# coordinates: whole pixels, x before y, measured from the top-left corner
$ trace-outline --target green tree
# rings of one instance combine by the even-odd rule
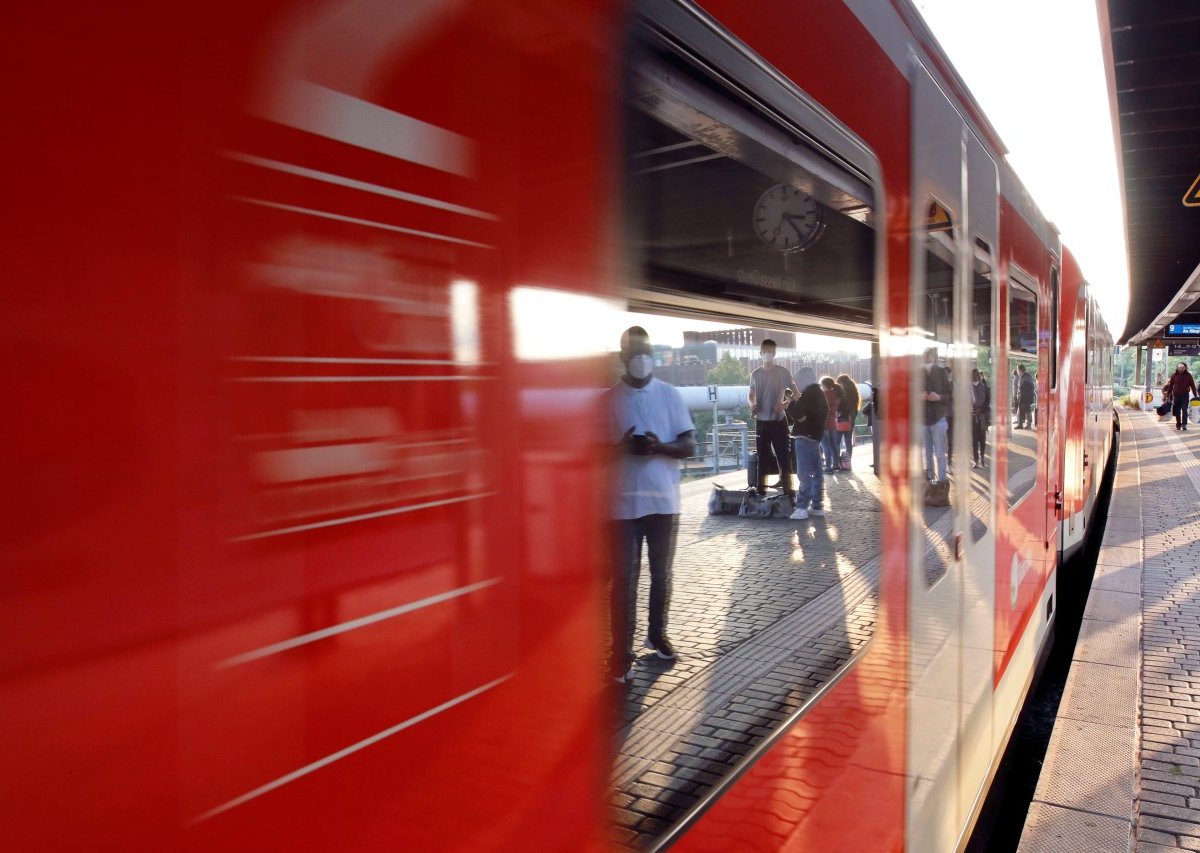
[[[715,367],[709,370],[706,376],[706,384],[715,385],[746,385],[749,381],[749,375],[741,362],[730,353],[725,352]]]

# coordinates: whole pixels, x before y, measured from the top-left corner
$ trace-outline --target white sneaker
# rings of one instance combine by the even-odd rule
[[[795,520],[804,520],[809,518],[809,511],[801,507],[797,507],[790,516],[790,519]]]
[[[822,509],[815,508],[808,510],[808,515],[816,517],[822,517],[826,515],[826,511]]]

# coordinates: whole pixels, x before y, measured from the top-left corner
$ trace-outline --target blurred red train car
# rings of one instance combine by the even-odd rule
[[[10,371],[0,636],[0,717],[5,733],[0,814],[11,849],[591,849],[610,843],[604,800],[611,724],[603,668],[606,461],[588,437],[610,368],[591,321],[615,307],[853,337],[873,344],[880,391],[881,564],[876,635],[845,669],[658,841],[692,849],[952,850],[964,844],[1053,627],[1057,569],[1085,537],[1111,441],[1110,338],[1080,270],[1004,161],[1001,143],[907,0],[561,2],[546,0],[287,0],[133,3],[25,5],[9,10],[4,35],[8,106],[3,352]],[[779,182],[818,202],[837,262],[805,269],[811,289],[777,273],[748,273],[689,250],[687,224],[670,216],[686,180],[712,209],[730,209]],[[965,389],[972,365],[986,363],[992,377],[996,465],[983,478],[956,480],[940,565],[931,567],[922,518],[922,351],[935,345]],[[1036,427],[1019,435],[1009,416],[1016,365],[1037,374]],[[956,398],[955,441],[969,447],[969,394]],[[655,173],[629,165],[684,150]],[[843,747],[817,760],[810,746],[834,739]]]

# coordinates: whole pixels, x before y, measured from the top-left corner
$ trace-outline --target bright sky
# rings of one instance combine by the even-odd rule
[[[1076,256],[1097,297],[1106,321],[1116,336],[1123,330],[1129,303],[1128,266],[1119,185],[1095,0],[915,0],[916,5],[1010,152],[1008,159],[1040,208],[1060,229],[1064,243]]]

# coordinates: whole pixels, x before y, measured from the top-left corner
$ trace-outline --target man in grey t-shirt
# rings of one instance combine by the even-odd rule
[[[767,338],[761,343],[760,355],[764,364],[753,371],[750,378],[749,402],[756,421],[756,429],[758,456],[758,476],[757,489],[760,495],[767,492],[767,460],[772,457],[777,461],[781,484],[794,503],[796,494],[793,484],[790,445],[785,411],[787,403],[784,393],[790,388],[797,399],[800,393],[789,370],[775,363],[776,342]]]

